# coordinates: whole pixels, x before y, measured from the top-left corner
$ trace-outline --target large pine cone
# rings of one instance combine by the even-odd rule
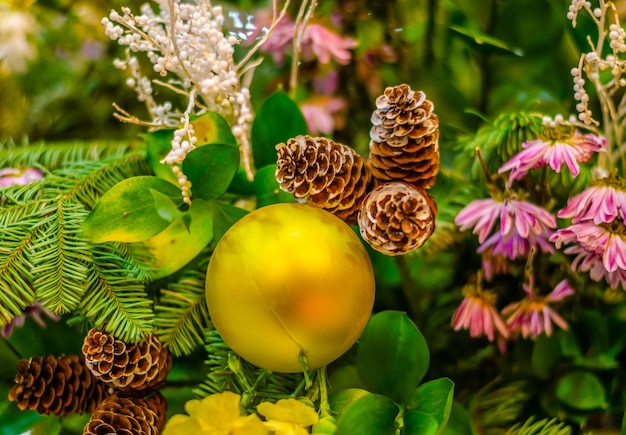
[[[358,221],[362,238],[376,250],[387,255],[402,255],[417,249],[434,233],[437,208],[436,204],[425,190],[403,183],[395,182],[381,185],[368,194],[361,208]]]
[[[298,199],[303,199],[334,214],[350,224],[356,223],[359,208],[368,187],[370,175],[368,168],[359,154],[349,147],[326,138],[305,136],[300,135],[276,146],[278,157],[276,173],[276,178],[282,190],[291,193]]]
[[[171,366],[171,355],[156,336],[152,334],[141,342],[132,344],[128,344],[116,338],[104,331],[96,329],[91,329],[85,338],[82,350],[87,365],[93,374],[107,384],[121,391],[146,391],[156,389],[163,384]]]
[[[406,83],[398,86],[385,88],[384,94],[376,99],[376,108],[371,117],[372,127],[370,131],[370,162],[372,175],[377,185],[391,181],[402,181],[424,189],[431,187],[435,183],[439,162],[439,122],[438,117],[433,111],[433,104],[422,91],[413,91]]]
[[[83,435],[158,435],[162,430],[166,422],[167,403],[162,394],[158,393],[148,398],[126,397],[111,396],[100,404],[83,430]]]
[[[93,376],[81,358],[75,355],[56,357],[50,355],[43,357],[39,356],[33,357],[29,360],[23,359],[19,362],[18,371],[15,378],[15,384],[9,392],[9,400],[17,402],[18,407],[22,410],[34,410],[43,415],[52,414],[58,416],[63,416],[93,412],[96,407],[106,396],[106,386]]]

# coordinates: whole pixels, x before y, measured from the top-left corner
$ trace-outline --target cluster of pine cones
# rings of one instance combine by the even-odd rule
[[[393,87],[389,87],[376,99],[376,107],[371,117],[369,158],[366,162],[352,148],[323,137],[298,136],[276,146],[278,154],[276,178],[283,190],[292,193],[297,199],[309,202],[334,214],[350,224],[358,224],[363,238],[375,249],[387,255],[401,255],[421,247],[434,231],[437,208],[434,200],[425,190],[434,184],[439,165],[439,121],[432,104],[421,91],[414,91],[406,84]]]
[[[172,364],[171,355],[154,334],[138,343],[128,344],[101,330],[93,329],[87,334],[82,347],[82,355],[34,357],[20,361],[14,384],[9,393],[9,399],[16,402],[21,410],[34,410],[43,415],[67,416],[73,414],[94,413],[84,429],[83,435],[123,434],[128,435],[158,435],[166,423],[167,401],[157,390],[163,384]]]

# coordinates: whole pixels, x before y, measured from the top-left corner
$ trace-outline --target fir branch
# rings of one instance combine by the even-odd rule
[[[2,206],[0,203],[0,228],[4,228],[15,224],[24,225],[28,223],[32,225],[39,220],[37,217],[41,209],[46,207],[48,203],[47,201],[38,200],[31,202],[13,202],[9,205]],[[0,234],[0,241],[3,241],[3,234]],[[6,192],[4,190],[2,196],[4,196]],[[32,218],[36,218],[34,222]]]
[[[34,301],[35,295],[31,283],[31,272],[32,266],[28,260],[27,252],[33,236],[28,225],[20,224],[14,224],[7,226],[2,226],[2,245],[0,245],[0,327],[10,323],[14,317],[21,315],[23,309]]]
[[[460,141],[458,149],[463,152],[459,155],[459,159],[472,162],[471,173],[473,179],[482,179],[482,169],[475,156],[475,149],[480,148],[487,167],[491,174],[495,174],[499,168],[521,149],[521,143],[539,138],[543,130],[542,115],[532,113],[520,112],[518,113],[504,113],[498,116],[491,124],[481,127],[475,134]]]
[[[63,201],[59,201],[47,207],[39,213],[41,220],[35,225],[33,229],[39,237],[32,245],[30,251],[32,265],[33,282],[39,302],[54,313],[60,314],[68,312],[77,307],[85,291],[84,284],[89,270],[84,263],[90,262],[87,242],[80,236],[80,226],[88,212],[82,205]]]
[[[93,264],[87,280],[88,291],[86,296],[81,302],[80,306],[81,314],[98,328],[104,329],[118,338],[127,342],[138,342],[152,332],[153,324],[152,302],[147,296],[141,269],[124,259],[120,252],[115,244],[103,244],[92,246]]]
[[[53,171],[68,164],[77,162],[98,161],[111,158],[121,158],[132,149],[132,145],[126,142],[95,141],[91,142],[85,142],[71,141],[73,142],[44,143],[21,145],[0,145],[0,168],[9,167],[34,167]]]
[[[161,289],[161,298],[155,309],[155,325],[160,339],[169,349],[174,356],[188,355],[198,346],[204,342],[203,332],[210,324],[205,295],[205,275],[202,271],[192,270],[183,275],[178,281],[169,285],[167,289]]]
[[[517,424],[505,433],[508,435],[569,435],[572,433],[572,429],[564,423],[555,418],[553,419],[543,419],[536,422],[534,417],[531,417],[522,424]]]
[[[53,173],[46,177],[45,182],[46,190],[57,196],[62,195],[65,199],[80,202],[90,209],[94,206],[100,196],[116,184],[128,178],[140,175],[150,175],[151,171],[144,153],[134,153],[115,159],[110,159],[99,161],[74,163]]]
[[[278,373],[266,371],[240,359],[223,341],[216,330],[212,327],[206,330],[205,336],[206,348],[208,355],[205,363],[209,368],[205,381],[192,391],[200,397],[228,390],[242,395],[242,405],[250,412],[254,412],[257,404],[264,400],[291,397],[300,389],[304,375],[297,373]]]

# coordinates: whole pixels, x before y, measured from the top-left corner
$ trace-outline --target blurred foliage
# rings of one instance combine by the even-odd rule
[[[333,0],[320,3],[313,21],[338,24],[343,34],[353,36],[359,43],[351,63],[341,66],[303,62],[298,89],[288,90],[289,64],[276,66],[269,55],[255,72],[251,88],[255,109],[280,87],[290,92],[298,102],[314,95],[313,82],[331,72],[339,74],[336,94],[347,100],[342,127],[334,132],[334,138],[366,154],[369,142],[370,117],[376,97],[388,86],[404,83],[425,91],[441,121],[441,169],[437,184],[431,191],[439,207],[438,230],[421,252],[396,259],[370,251],[377,278],[376,310],[394,309],[406,311],[425,339],[430,352],[430,367],[423,382],[448,376],[455,384],[455,402],[445,434],[569,434],[599,427],[619,428],[626,401],[626,302],[621,292],[604,294],[604,305],[590,295],[598,289],[591,286],[567,317],[572,329],[535,342],[517,341],[503,354],[484,339],[469,339],[466,331],[454,332],[449,323],[470,273],[479,267],[475,242],[457,232],[452,220],[466,203],[484,194],[481,169],[475,158],[475,149],[480,147],[490,172],[519,149],[520,142],[532,138],[540,126],[540,115],[573,112],[570,69],[576,64],[592,21],[581,17],[575,32],[566,18],[568,0],[481,0],[479,6],[475,0]],[[114,68],[111,60],[123,52],[106,38],[99,21],[111,10],[127,5],[136,11],[142,0],[57,0],[0,2],[0,142],[3,161],[14,164],[21,155],[7,145],[14,143],[83,139],[134,141],[141,128],[114,120],[112,102],[141,117],[145,109],[125,83],[124,73]],[[18,358],[37,354],[78,352],[82,336],[63,322],[51,323],[45,331],[29,319],[9,340],[0,339],[0,434],[17,434],[32,426],[33,433],[79,434],[86,418],[49,419],[29,412],[17,412],[16,404],[4,402]],[[217,369],[234,362],[210,328],[205,337],[184,335],[168,320],[156,319],[167,342],[182,334],[176,352],[187,356],[177,358],[164,393],[170,402],[170,413],[182,412],[182,404],[195,393],[213,392],[215,385],[236,384],[237,379],[216,377]],[[185,315],[183,322],[202,327],[210,322],[195,311],[203,304],[202,265],[168,283],[157,281],[151,285],[167,289],[164,299],[187,296],[174,310]],[[273,173],[273,168],[260,170],[252,188],[236,176],[231,188],[239,193],[262,189],[265,202],[284,201],[266,175]],[[330,368],[339,386],[361,388],[363,383],[353,369],[354,352],[350,352]],[[267,1],[243,0],[224,3],[234,12],[252,13],[267,6]],[[208,348],[220,350],[206,368],[203,362],[207,355],[196,347],[203,342]],[[49,171],[68,163],[45,160]],[[259,374],[243,364],[250,383]],[[518,286],[514,281],[502,281],[501,286]],[[167,311],[166,305],[157,305],[158,314]]]

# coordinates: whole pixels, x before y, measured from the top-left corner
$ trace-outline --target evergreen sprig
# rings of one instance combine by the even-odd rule
[[[39,302],[54,313],[60,314],[68,312],[77,307],[85,291],[85,283],[87,276],[90,259],[87,242],[80,236],[80,225],[88,213],[82,205],[61,200],[40,211],[41,220],[31,229],[37,240],[30,246],[33,283]]]
[[[210,322],[205,294],[205,272],[198,270],[190,270],[182,274],[179,280],[169,284],[167,288],[160,290],[160,298],[155,309],[155,324],[160,339],[169,349],[174,356],[188,355],[204,342],[204,330],[209,327]]]
[[[511,428],[506,434],[509,435],[569,435],[572,433],[572,429],[564,423],[559,421],[558,419],[543,419],[536,422],[534,417],[531,417],[522,424],[518,424]]]
[[[206,348],[208,355],[205,363],[209,368],[204,382],[194,389],[194,393],[201,397],[225,391],[232,391],[242,396],[241,406],[253,413],[256,405],[262,401],[290,397],[294,397],[296,392],[304,385],[304,376],[300,373],[278,373],[265,370],[255,366],[239,358],[222,339],[215,328],[208,328],[205,333]]]
[[[100,161],[108,159],[121,159],[133,150],[133,145],[126,142],[98,141],[89,142],[71,141],[69,142],[28,144],[24,145],[0,145],[0,168],[11,167],[33,167],[52,171],[77,162]]]
[[[89,291],[80,304],[81,314],[97,328],[103,328],[117,338],[127,342],[137,342],[152,332],[153,324],[152,300],[148,298],[145,288],[146,274],[142,267],[135,264],[128,251],[120,248],[119,244],[107,243],[91,247],[93,262],[86,281]]]
[[[44,172],[45,178],[23,186],[14,186],[3,189],[0,195],[0,289],[0,326],[6,325],[37,297],[44,308],[60,314],[79,309],[83,317],[125,341],[136,342],[152,331],[152,302],[145,289],[151,266],[149,256],[137,246],[110,243],[94,246],[83,237],[80,228],[89,211],[101,195],[121,180],[134,176],[151,174],[150,168],[143,151],[134,149],[127,144],[101,142],[91,143],[74,142],[20,147],[0,146],[0,167],[36,167]]]
[[[32,240],[32,234],[27,225],[14,225],[2,226],[2,243],[0,247],[0,324],[7,324],[16,316],[20,315],[25,307],[31,304],[35,298],[34,290],[30,284],[30,279],[32,266],[27,258],[27,252]]]
[[[461,153],[458,157],[463,163],[471,161],[471,178],[480,180],[482,176],[482,170],[476,155],[476,148],[480,149],[488,170],[491,174],[495,174],[499,168],[519,151],[523,142],[538,139],[543,130],[542,115],[535,113],[518,112],[501,114],[490,124],[485,124],[475,133],[460,141],[458,148]]]

